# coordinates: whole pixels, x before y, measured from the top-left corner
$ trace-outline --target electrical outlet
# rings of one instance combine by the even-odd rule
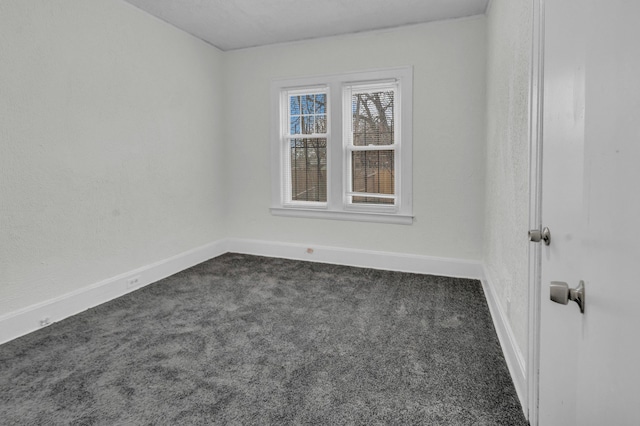
[[[139,275],[137,276],[131,277],[126,280],[127,288],[128,289],[132,289],[137,287],[141,284],[140,280],[140,276]]]

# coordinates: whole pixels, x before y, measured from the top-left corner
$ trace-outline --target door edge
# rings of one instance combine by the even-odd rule
[[[529,229],[541,229],[542,225],[542,160],[543,138],[544,55],[544,0],[532,0],[532,29],[529,114]],[[539,374],[540,316],[541,302],[540,298],[541,274],[541,244],[529,244],[529,281],[528,286],[529,294],[528,317],[528,343],[526,364],[527,384],[527,418],[531,426],[537,426],[539,414]]]

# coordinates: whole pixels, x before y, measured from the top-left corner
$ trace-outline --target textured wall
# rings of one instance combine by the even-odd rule
[[[223,146],[221,140],[221,52],[121,1],[43,0],[0,1],[0,315],[43,301],[224,237]]]
[[[528,277],[528,242],[526,236],[528,225],[528,155],[529,80],[531,61],[531,28],[532,3],[527,0],[492,0],[487,19],[487,144],[485,233],[483,259],[488,277],[496,289],[501,306],[506,314],[522,353],[526,355],[527,345]]]
[[[224,54],[120,1],[104,2],[26,0],[0,3],[0,116],[1,208],[0,225],[0,316],[227,236],[479,260],[482,255],[485,175],[485,17],[479,17],[426,24],[385,31],[237,51]],[[351,71],[406,65],[414,65],[414,222],[412,226],[278,217],[270,216],[269,89],[273,78]]]
[[[227,99],[227,135],[230,170],[230,230],[236,237],[376,250],[477,260],[481,259],[484,204],[485,71],[485,17],[481,16],[467,19],[446,21],[391,30],[227,52],[225,56]],[[270,111],[270,84],[273,79],[363,70],[404,65],[414,65],[413,153],[414,225],[398,225],[330,220],[274,217],[270,215]]]

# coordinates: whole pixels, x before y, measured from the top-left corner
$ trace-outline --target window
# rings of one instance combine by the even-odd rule
[[[345,104],[345,119],[350,125],[345,136],[347,151],[347,200],[350,205],[356,204],[360,205],[373,204],[396,205],[395,172],[395,100],[397,88],[397,82],[378,85],[360,85],[348,86],[344,88]]]
[[[289,205],[313,205],[309,203],[320,203],[324,206],[327,201],[327,92],[325,88],[318,90],[298,90],[286,91],[285,101],[287,105],[286,126],[283,138],[284,145],[288,146],[290,153],[285,153],[284,180],[287,184],[283,186],[285,193],[284,198]]]
[[[411,108],[412,104],[412,69],[408,67],[366,72],[276,81],[272,86],[272,201],[271,212],[276,215],[412,224],[411,162],[412,142]]]

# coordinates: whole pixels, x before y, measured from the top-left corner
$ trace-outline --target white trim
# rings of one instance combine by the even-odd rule
[[[544,69],[544,0],[533,0],[532,5],[532,60],[530,76],[529,119],[529,229],[542,229],[541,204],[542,177],[543,121]],[[529,244],[529,285],[528,326],[527,377],[527,405],[528,409],[527,418],[531,426],[537,426],[539,421],[539,355],[540,335],[541,283],[541,244]]]
[[[0,316],[0,344],[4,343],[37,330],[42,327],[41,322],[46,319],[48,325],[79,313],[119,297],[193,266],[220,255],[226,253],[225,240],[218,241],[184,252],[164,260],[123,273],[46,301]],[[129,286],[127,280],[136,278],[135,286]]]
[[[359,267],[443,276],[477,279],[483,278],[482,266],[479,261],[367,250],[320,246],[312,244],[299,244],[243,239],[222,239],[179,254],[170,258],[126,272],[43,302],[0,316],[0,344],[4,343],[42,328],[41,321],[48,319],[47,325],[64,319],[119,297],[210,259],[231,252]],[[136,279],[134,287],[127,284],[130,279]]]
[[[461,278],[482,279],[483,275],[481,261],[438,257],[401,253],[323,246],[312,244],[304,244],[243,239],[228,239],[227,244],[228,251],[231,252],[281,258],[368,268]]]
[[[0,344],[4,343],[42,328],[41,321],[47,319],[49,324],[59,321],[119,297],[205,261],[229,252],[233,252],[265,256],[388,270],[464,278],[481,279],[482,275],[481,262],[473,260],[464,260],[398,253],[321,246],[240,239],[222,239],[206,245],[184,252],[170,258],[126,272],[43,302],[0,316]],[[134,287],[127,286],[127,281],[133,277],[137,280]]]
[[[365,222],[372,222],[411,225],[413,222],[413,216],[394,214],[389,214],[348,210],[340,211],[334,211],[317,209],[289,208],[285,207],[281,208],[273,207],[270,209],[271,215],[277,216],[323,219],[338,220],[351,220]]]
[[[521,349],[517,343],[512,329],[506,315],[498,301],[498,298],[492,281],[487,271],[483,266],[483,277],[481,280],[483,288],[497,335],[512,379],[525,416],[526,416],[528,411],[527,374],[524,356]]]

